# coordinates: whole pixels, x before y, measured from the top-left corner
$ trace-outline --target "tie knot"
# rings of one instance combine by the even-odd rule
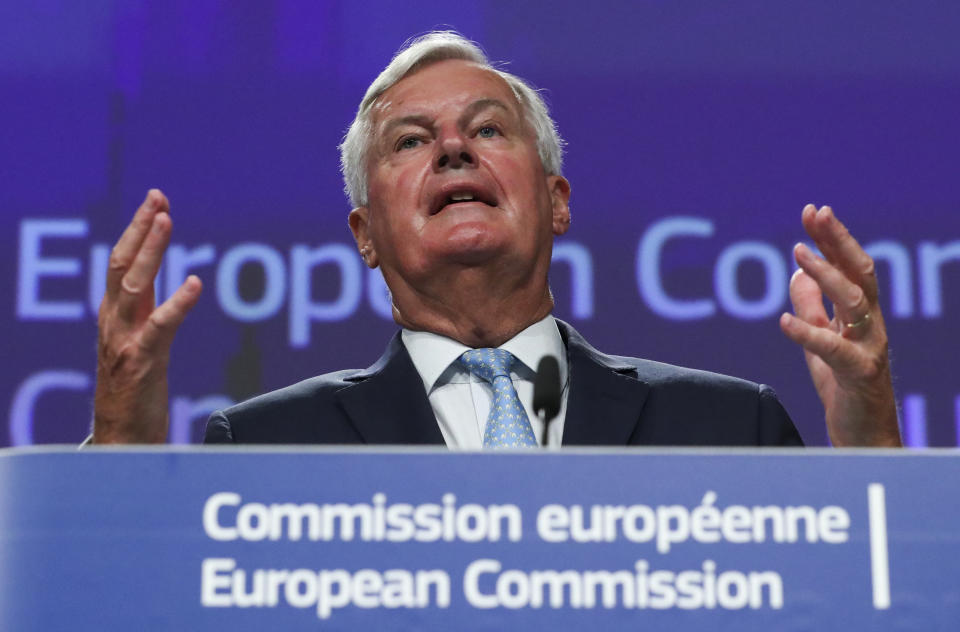
[[[460,357],[460,362],[473,374],[491,383],[495,377],[504,376],[510,378],[510,370],[516,359],[511,353],[503,349],[491,348],[482,348],[466,351]]]

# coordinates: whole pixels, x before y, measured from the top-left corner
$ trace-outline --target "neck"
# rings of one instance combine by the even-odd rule
[[[429,287],[418,289],[406,286],[393,290],[393,315],[399,325],[412,330],[427,331],[448,337],[472,348],[500,346],[518,333],[547,316],[552,310],[554,302],[547,283],[546,274],[532,275],[521,281],[511,280],[504,275],[491,274],[489,270],[468,268],[456,272],[451,279],[434,279]],[[443,289],[440,294],[435,288]]]

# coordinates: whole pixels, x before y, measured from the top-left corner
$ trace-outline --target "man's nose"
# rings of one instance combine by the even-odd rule
[[[452,134],[443,138],[438,145],[439,150],[435,163],[437,169],[447,169],[445,168],[457,169],[476,165],[477,160],[472,151],[468,142],[460,133]]]

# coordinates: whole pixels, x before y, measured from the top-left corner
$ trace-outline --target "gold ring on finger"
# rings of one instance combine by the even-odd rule
[[[856,321],[851,323],[843,323],[844,327],[849,330],[857,329],[862,327],[868,323],[870,319],[870,314],[866,313],[863,317]]]

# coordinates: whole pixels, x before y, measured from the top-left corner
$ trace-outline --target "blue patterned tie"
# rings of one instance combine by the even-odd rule
[[[510,377],[510,370],[516,359],[511,353],[502,349],[482,348],[468,351],[460,355],[460,362],[473,374],[490,383],[493,390],[493,400],[487,421],[483,439],[483,448],[537,447],[538,444],[530,423]]]

